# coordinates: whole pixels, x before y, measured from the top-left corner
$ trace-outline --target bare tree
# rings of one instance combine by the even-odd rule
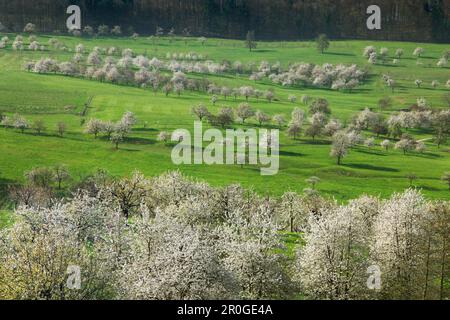
[[[33,125],[32,126],[33,128],[36,132],[39,135],[46,130],[46,127],[44,121],[40,119],[38,119],[33,121]]]
[[[63,136],[66,131],[66,124],[63,122],[58,122],[56,126],[57,127],[57,131],[60,136],[63,137]]]
[[[257,47],[257,43],[255,39],[255,32],[253,31],[248,31],[247,34],[245,43],[246,47],[250,50],[250,52]]]

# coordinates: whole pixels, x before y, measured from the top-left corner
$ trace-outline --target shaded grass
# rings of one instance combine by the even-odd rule
[[[7,227],[11,225],[12,225],[13,221],[11,212],[4,210],[0,210],[0,229]]]

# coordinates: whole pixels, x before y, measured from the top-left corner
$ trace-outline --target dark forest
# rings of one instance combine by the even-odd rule
[[[83,25],[97,26],[101,24],[122,26],[123,30],[132,29],[142,34],[153,34],[158,25],[166,30],[173,28],[179,35],[183,29],[189,28],[193,35],[242,39],[248,30],[254,30],[258,39],[270,40],[281,39],[309,39],[323,32],[335,39],[374,39],[449,42],[450,32],[450,0],[400,0],[396,1],[380,0],[376,1],[358,0],[321,0],[317,1],[303,0],[59,0],[0,0],[0,22],[12,31],[20,31],[26,23],[31,22],[37,25],[40,31],[49,32],[57,30],[64,30],[66,17],[65,9],[72,3],[82,7]],[[366,27],[366,8],[373,3],[379,5],[382,10],[382,30],[368,31]]]

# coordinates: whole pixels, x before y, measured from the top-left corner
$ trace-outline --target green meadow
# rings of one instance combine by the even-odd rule
[[[6,193],[6,184],[24,181],[24,172],[35,167],[65,164],[69,169],[73,180],[77,181],[99,168],[104,168],[114,175],[123,176],[138,170],[151,177],[172,169],[219,186],[239,183],[262,194],[280,195],[289,190],[301,193],[308,186],[305,180],[313,175],[322,179],[317,188],[321,194],[345,201],[366,194],[385,197],[409,187],[410,181],[404,176],[413,172],[418,178],[413,184],[431,199],[450,199],[450,191],[440,177],[450,169],[450,150],[448,144],[438,148],[431,140],[433,132],[424,130],[408,130],[417,139],[426,139],[427,151],[423,153],[412,152],[405,155],[399,150],[384,151],[378,143],[386,138],[380,136],[375,147],[358,146],[352,149],[339,167],[330,155],[330,139],[322,137],[314,140],[303,135],[297,140],[287,137],[285,128],[281,131],[280,170],[276,176],[261,176],[258,166],[242,166],[173,165],[171,159],[172,146],[156,141],[160,131],[171,131],[181,128],[192,129],[195,119],[191,112],[192,106],[203,102],[214,114],[224,105],[235,107],[246,100],[242,97],[237,99],[220,97],[215,106],[210,102],[211,96],[204,93],[186,91],[179,97],[173,94],[167,97],[160,91],[155,95],[149,90],[57,75],[41,75],[25,72],[22,65],[27,61],[49,56],[62,61],[69,61],[74,53],[53,50],[41,52],[15,52],[9,47],[0,51],[0,112],[7,115],[20,114],[29,120],[42,119],[48,129],[40,136],[29,130],[22,134],[17,130],[0,127],[0,192]],[[370,76],[364,84],[351,92],[343,92],[314,88],[294,88],[274,85],[267,80],[255,82],[248,79],[248,75],[207,75],[208,79],[232,88],[247,85],[263,90],[274,89],[277,100],[270,103],[263,99],[250,98],[249,102],[254,110],[261,110],[270,115],[283,114],[288,120],[295,106],[305,110],[309,107],[301,104],[300,97],[305,94],[315,98],[325,98],[329,101],[333,116],[347,123],[353,115],[368,107],[378,111],[378,99],[389,95],[394,101],[392,108],[382,112],[387,115],[407,108],[419,98],[426,98],[433,108],[449,108],[443,97],[450,92],[444,85],[450,77],[450,68],[438,68],[435,64],[449,45],[396,42],[356,41],[332,41],[329,50],[323,54],[318,53],[314,42],[258,42],[258,48],[252,52],[245,48],[242,41],[210,39],[203,45],[194,38],[186,42],[181,39],[159,39],[154,42],[143,37],[137,40],[121,38],[98,38],[92,39],[57,36],[58,40],[73,50],[78,43],[83,43],[87,48],[116,46],[122,49],[131,48],[135,53],[165,59],[166,53],[182,53],[195,52],[206,56],[213,61],[223,60],[259,63],[264,60],[273,63],[279,60],[285,69],[291,63],[300,62],[342,64],[356,64],[362,68],[370,68]],[[139,122],[128,139],[117,149],[105,138],[95,138],[84,133],[80,114],[86,102],[92,98],[92,102],[84,118],[118,121],[126,110],[135,113]],[[362,52],[369,45],[388,48],[391,56],[386,64],[369,65]],[[397,81],[398,87],[393,92],[383,84],[382,74],[387,74]],[[398,47],[406,52],[397,66],[392,64],[393,54]],[[417,46],[426,49],[419,66],[412,54]],[[60,121],[67,123],[67,133],[61,138],[56,131],[56,124]],[[51,36],[38,36],[38,41],[46,45]],[[292,94],[298,96],[298,103],[290,103],[287,97]],[[414,83],[417,78],[425,81],[420,89]],[[256,120],[249,120],[246,127],[257,127]],[[434,89],[431,85],[432,80],[440,81],[440,86]],[[0,227],[4,222],[5,214],[0,212]],[[11,42],[16,35],[9,34]],[[235,123],[234,128],[243,127]]]

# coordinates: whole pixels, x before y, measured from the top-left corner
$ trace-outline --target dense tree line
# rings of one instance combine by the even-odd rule
[[[311,100],[310,96],[304,95],[300,100],[309,105],[307,113],[297,106],[293,109],[289,123],[283,114],[270,115],[260,110],[254,110],[248,102],[241,103],[235,108],[223,105],[216,114],[212,113],[205,104],[201,103],[192,107],[191,112],[200,121],[208,121],[211,125],[224,129],[239,123],[243,124],[251,118],[261,127],[272,124],[283,130],[287,124],[286,134],[295,140],[302,136],[311,137],[313,141],[320,137],[331,138],[331,156],[337,159],[338,166],[354,147],[364,145],[370,148],[375,147],[376,139],[384,139],[378,145],[387,152],[392,146],[406,154],[411,152],[422,153],[427,152],[426,140],[434,142],[438,148],[446,144],[450,133],[450,109],[434,109],[429,107],[426,99],[421,98],[407,111],[392,114],[387,117],[368,108],[354,115],[349,123],[345,124],[333,117],[328,100],[321,98]],[[120,121],[116,122],[108,121],[92,118],[87,121],[83,117],[81,125],[85,125],[84,132],[93,135],[96,139],[100,134],[111,141],[117,149],[132,131],[133,126],[137,124],[136,116],[131,112],[126,112]],[[22,133],[30,129],[39,135],[47,130],[45,122],[41,119],[36,119],[32,123],[18,114],[11,116],[0,114],[0,125],[7,129],[14,128]],[[248,101],[248,97],[253,96],[258,97],[252,87],[243,87],[232,90],[226,87],[218,88],[210,84],[208,91],[213,94],[211,101],[214,105],[217,100],[214,90],[223,93],[226,100],[227,95],[244,96]],[[417,140],[408,132],[412,129],[424,130],[433,134],[432,139]],[[171,139],[171,132],[163,131],[157,137],[158,141],[168,144]],[[59,136],[63,137],[67,129],[64,122],[57,122],[55,129]],[[185,79],[183,75],[175,74],[171,81],[176,85],[180,79]],[[264,94],[270,102],[274,95],[270,90]],[[379,101],[382,106],[391,104],[384,98]],[[295,104],[297,98],[292,94],[287,98]],[[144,128],[149,124],[144,121]]]

